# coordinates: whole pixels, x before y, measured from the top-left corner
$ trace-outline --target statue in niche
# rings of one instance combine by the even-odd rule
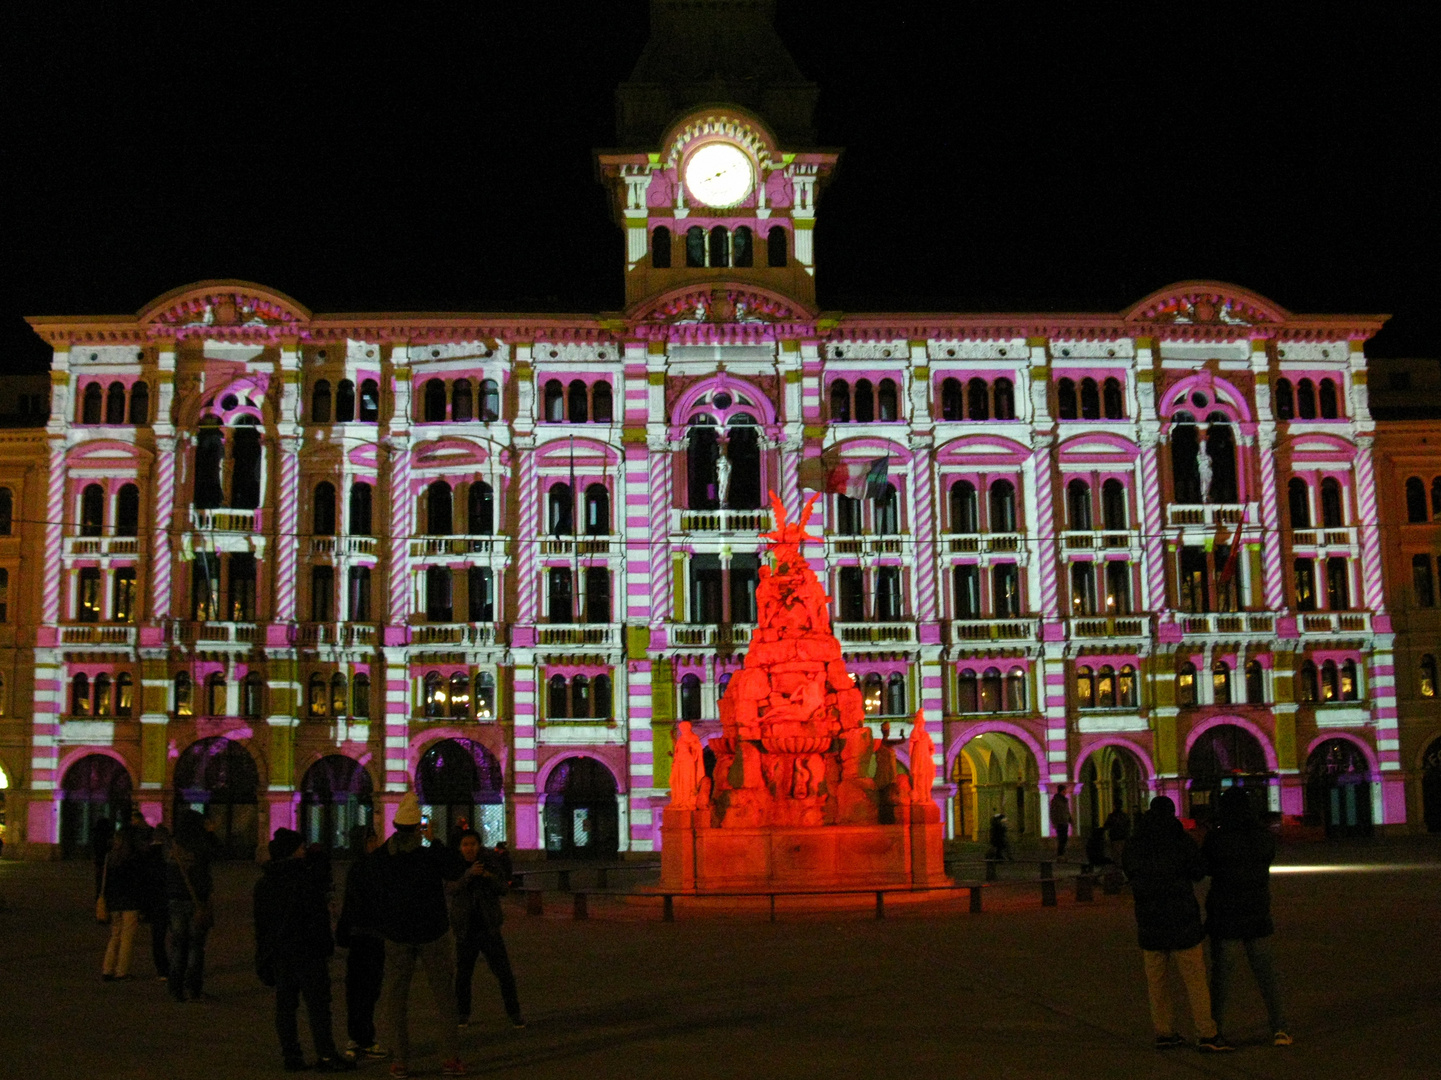
[[[681,720],[677,726],[671,773],[671,809],[696,809],[698,795],[704,773],[702,744],[693,731],[690,721]]]
[[[874,780],[877,789],[883,791],[895,784],[897,773],[897,764],[894,746],[897,741],[889,739],[889,723],[882,723],[881,738],[877,744],[875,752],[875,767]]]
[[[1213,464],[1210,456],[1208,443],[1202,442],[1198,448],[1197,457],[1197,470],[1199,481],[1201,503],[1209,503],[1213,477]]]
[[[732,467],[728,457],[728,443],[723,440],[720,445],[720,449],[716,464],[717,486],[717,499],[719,508],[724,509],[728,508],[728,497]]]
[[[923,712],[917,709],[913,728],[908,741],[908,751],[910,760],[911,802],[924,803],[931,801],[936,768],[933,759],[934,743],[926,728]]]

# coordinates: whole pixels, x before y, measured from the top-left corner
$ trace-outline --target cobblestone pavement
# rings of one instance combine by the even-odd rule
[[[511,1030],[487,971],[477,972],[476,1021],[461,1039],[474,1076],[648,1078],[996,1076],[1013,1077],[1419,1077],[1434,1074],[1441,1039],[1441,982],[1436,945],[1441,880],[1441,837],[1287,848],[1274,883],[1279,933],[1275,947],[1297,1045],[1286,1049],[1269,1047],[1259,997],[1244,979],[1226,1029],[1241,1050],[1225,1057],[1153,1051],[1129,896],[1103,896],[1083,905],[1064,882],[1056,909],[1043,909],[1032,886],[995,889],[982,915],[967,914],[963,905],[889,904],[885,921],[874,920],[872,900],[841,910],[800,912],[782,903],[774,925],[760,907],[703,912],[682,902],[675,924],[660,923],[656,903],[592,898],[589,922],[571,921],[569,904],[552,894],[543,918],[509,908],[507,934],[530,1027]],[[175,1005],[154,979],[147,948],[138,946],[133,983],[101,983],[99,971],[105,931],[92,923],[88,865],[0,862],[0,1075],[17,1078],[215,1080],[280,1074],[269,993],[251,974],[248,899],[256,868],[231,864],[219,870],[218,920],[209,961],[211,1001]],[[417,988],[415,1073],[438,1075],[437,1042],[426,990]],[[343,961],[334,962],[339,1037]],[[385,1063],[370,1063],[359,1075],[383,1076]]]

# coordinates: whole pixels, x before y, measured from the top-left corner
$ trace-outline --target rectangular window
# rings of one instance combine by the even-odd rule
[[[954,594],[954,619],[973,619],[981,616],[979,585],[979,568],[973,564],[956,565],[953,570]]]
[[[251,622],[255,621],[256,567],[255,557],[250,554],[233,554],[228,557],[229,580],[228,585],[228,619],[235,622]]]
[[[317,566],[312,568],[311,599],[311,620],[316,623],[333,621],[334,616],[334,568],[330,566]]]
[[[1350,609],[1348,560],[1343,557],[1329,557],[1326,563],[1327,585],[1327,607],[1331,610],[1346,610]]]
[[[1297,611],[1316,611],[1315,567],[1312,559],[1295,559],[1293,567],[1294,571],[1294,588]]]
[[[696,555],[691,563],[692,622],[700,624],[719,624],[724,620],[722,571],[718,555]]]
[[[79,621],[92,622],[99,622],[101,611],[101,570],[95,567],[80,569],[78,577],[77,616]]]
[[[487,567],[470,567],[467,572],[468,600],[469,621],[473,623],[489,623],[494,621],[494,591],[492,570]]]
[[[1230,577],[1226,578],[1224,574],[1230,559],[1231,549],[1230,545],[1216,545],[1213,550],[1213,560],[1215,588],[1216,612],[1235,612],[1240,610],[1238,599],[1239,593],[1237,568],[1233,565]]]
[[[1178,605],[1181,610],[1193,613],[1204,613],[1210,610],[1208,562],[1204,548],[1197,546],[1183,546],[1180,551],[1178,573]]]
[[[1003,563],[992,566],[992,602],[993,614],[998,617],[1015,617],[1020,615],[1022,610],[1019,588],[1018,567],[1013,563]]]
[[[1430,555],[1418,554],[1413,556],[1412,562],[1413,572],[1413,588],[1416,605],[1420,607],[1433,607],[1435,603],[1435,594]]]
[[[1110,561],[1105,564],[1106,612],[1112,615],[1127,615],[1131,613],[1131,573],[1129,563],[1124,561]]]
[[[136,616],[135,606],[136,592],[136,570],[132,568],[123,568],[116,571],[114,577],[113,620],[122,623],[134,623]]]
[[[430,567],[426,569],[425,588],[426,618],[433,622],[451,622],[453,617],[452,580],[452,572],[446,567]]]
[[[901,569],[897,567],[881,567],[876,572],[876,619],[887,621],[895,621],[902,618],[902,584]]]
[[[1071,612],[1073,617],[1090,616],[1096,614],[1095,585],[1093,566],[1090,562],[1076,562],[1071,564]]]
[[[736,623],[753,623],[757,620],[755,594],[758,583],[758,567],[755,557],[737,555],[732,557],[730,568],[730,620]]]
[[[191,566],[192,616],[195,621],[216,621],[220,619],[219,606],[219,569],[218,556],[210,552],[197,552]]]
[[[548,588],[548,618],[551,623],[570,623],[574,621],[574,607],[571,569],[567,568],[553,568],[547,570]]]
[[[861,622],[865,621],[863,582],[863,573],[860,567],[846,566],[838,569],[839,613],[841,622]]]
[[[8,600],[9,578],[8,569],[0,568],[0,623],[8,622]],[[3,700],[0,700],[0,705],[3,705]]]
[[[611,598],[610,571],[604,567],[587,567],[585,571],[585,622],[590,623],[609,623],[611,619]]]
[[[348,573],[349,617],[350,621],[363,622],[369,621],[371,617],[371,568],[362,566],[350,568]]]

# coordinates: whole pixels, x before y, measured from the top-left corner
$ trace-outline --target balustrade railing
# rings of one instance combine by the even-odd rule
[[[539,645],[548,647],[563,646],[616,647],[619,643],[619,630],[616,626],[608,624],[550,624],[537,627],[537,639]]]
[[[310,539],[310,554],[327,556],[348,555],[376,556],[380,542],[376,537],[359,536],[315,536]]]
[[[856,644],[883,644],[906,645],[916,644],[918,631],[914,622],[872,622],[870,623],[836,623],[833,627],[836,636],[843,645]]]
[[[1275,623],[1274,616],[1268,613],[1204,613],[1200,614],[1182,614],[1179,618],[1183,633],[1189,635],[1222,634],[1230,635],[1243,634],[1270,635],[1274,633]]]
[[[140,548],[139,538],[132,536],[120,537],[64,537],[63,554],[72,556],[133,555],[139,554]]]
[[[484,646],[496,644],[503,637],[497,624],[489,623],[459,623],[455,624],[422,624],[412,628],[412,643],[421,645],[451,644]]]
[[[492,554],[505,553],[508,538],[489,535],[460,535],[458,536],[429,536],[412,539],[409,553],[414,557],[420,557],[442,555],[460,555],[473,553]]]
[[[1138,638],[1149,634],[1149,618],[1143,614],[1123,616],[1081,617],[1067,620],[1069,638],[1076,639]]]
[[[1171,504],[1166,507],[1167,523],[1171,527],[1184,526],[1202,526],[1213,527],[1218,524],[1233,525],[1241,523],[1248,507],[1244,504]],[[1250,517],[1253,523],[1260,518],[1253,512]]]
[[[1299,617],[1299,627],[1302,635],[1317,635],[1351,633],[1370,633],[1372,626],[1370,612],[1331,611],[1333,612],[1312,612],[1302,613]]]
[[[191,507],[191,517],[193,528],[202,531],[253,532],[262,527],[262,512],[257,509],[243,509],[225,508],[203,509]]]
[[[1039,641],[1039,619],[1032,617],[1000,617],[995,619],[955,620],[950,621],[950,643],[955,644],[970,642],[1011,641]]]
[[[675,646],[690,647],[709,647],[742,646],[748,644],[754,629],[754,624],[695,624],[674,626],[670,633],[670,640]]]
[[[672,532],[709,532],[758,533],[773,530],[772,515],[770,509],[745,509],[703,510],[677,509],[672,511]]]
[[[61,630],[61,639],[63,644],[133,646],[136,641],[136,627],[129,625],[116,625],[86,624],[65,626]]]
[[[1024,543],[1024,535],[1017,533],[989,533],[985,534],[964,534],[947,536],[945,542],[948,553],[955,554],[990,552],[1016,552],[1022,550]]]

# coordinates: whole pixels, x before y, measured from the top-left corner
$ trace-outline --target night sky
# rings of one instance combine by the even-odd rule
[[[1438,73],[1424,4],[1285,5],[826,3],[780,0],[777,27],[805,73],[821,85],[820,141],[845,150],[838,173],[821,198],[817,242],[819,303],[831,310],[1117,310],[1175,279],[1218,278],[1249,286],[1295,312],[1395,313],[1371,355],[1438,355],[1428,318],[1436,306]],[[613,145],[613,89],[631,70],[647,34],[646,3],[495,2],[461,4],[6,4],[1,14],[0,247],[6,280],[0,299],[0,363],[6,371],[43,371],[49,356],[21,315],[131,313],[160,293],[198,279],[232,277],[268,284],[316,311],[602,311],[622,305],[622,240],[596,178],[592,149]]]

